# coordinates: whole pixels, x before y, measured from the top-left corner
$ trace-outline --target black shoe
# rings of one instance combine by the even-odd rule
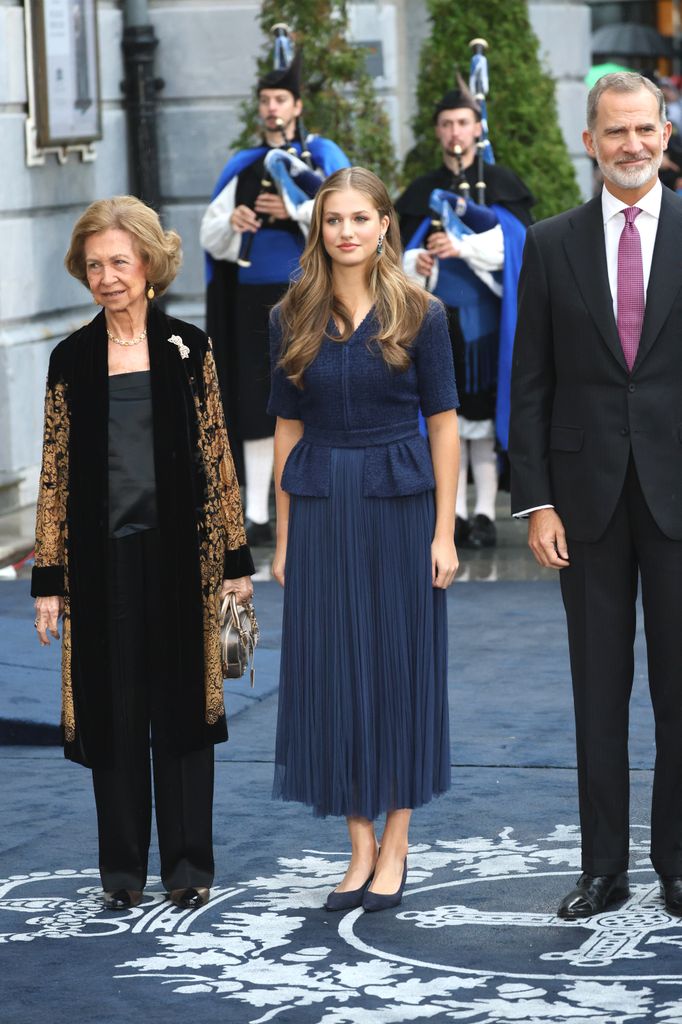
[[[124,910],[138,906],[142,899],[142,891],[120,889],[112,892],[104,892],[103,900],[105,908],[109,910]]]
[[[575,888],[562,900],[557,912],[559,917],[566,920],[573,920],[592,916],[605,910],[610,903],[626,899],[630,895],[627,871],[614,875],[604,875],[594,876],[584,873],[580,877]]]
[[[407,858],[405,858],[402,879],[398,889],[395,893],[387,894],[374,893],[368,887],[365,893],[362,902],[362,907],[365,912],[377,912],[398,906],[402,901],[403,891],[406,883],[407,873]]]
[[[372,872],[364,884],[359,888],[355,890],[337,892],[336,890],[332,891],[327,897],[325,904],[326,911],[344,911],[357,908],[362,906],[364,894],[373,878],[374,872]]]
[[[666,910],[675,916],[682,917],[682,876],[659,876],[661,895],[664,899]]]
[[[210,897],[210,889],[203,887],[186,887],[188,888],[172,890],[169,895],[171,902],[180,909],[197,909],[205,905],[208,901]]]
[[[454,541],[455,545],[460,548],[467,547],[471,529],[469,520],[457,516],[455,522]]]
[[[474,518],[470,531],[468,539],[468,546],[472,548],[488,548],[496,546],[497,536],[495,523],[488,517],[482,514],[478,514]]]
[[[247,519],[245,525],[246,536],[249,547],[256,547],[270,544],[273,540],[273,532],[270,522],[259,524]]]

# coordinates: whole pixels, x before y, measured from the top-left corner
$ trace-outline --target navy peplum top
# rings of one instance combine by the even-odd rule
[[[333,339],[336,329],[332,321],[317,356],[304,373],[302,390],[291,383],[279,365],[282,337],[276,309],[271,317],[270,336],[272,376],[268,412],[281,418],[302,420],[305,433],[290,453],[283,471],[282,488],[290,494],[323,497],[330,495],[330,454],[332,447],[366,448],[363,492],[366,497],[390,497],[419,493],[434,488],[434,476],[428,443],[419,430],[419,410],[426,417],[458,407],[451,344],[444,310],[440,302],[432,301],[410,350],[411,362],[407,370],[400,372],[387,365],[373,337],[378,329],[372,310],[346,342]]]

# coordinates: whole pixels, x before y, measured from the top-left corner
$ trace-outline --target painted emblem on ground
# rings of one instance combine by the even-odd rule
[[[137,984],[162,985],[179,997],[196,996],[198,1008],[207,1000],[224,1000],[230,1024],[278,1022],[289,1024],[361,1024],[428,1020],[497,1024],[510,1021],[538,1024],[623,1024],[650,1020],[660,1024],[682,1023],[682,921],[666,913],[648,859],[648,829],[635,829],[631,861],[632,897],[616,909],[583,922],[564,923],[554,915],[554,905],[579,873],[579,833],[574,826],[557,826],[550,836],[522,843],[509,827],[495,837],[445,841],[411,847],[408,889],[400,911],[372,916],[356,910],[339,917],[322,911],[323,898],[341,874],[346,854],[309,850],[294,858],[279,858],[273,875],[241,879],[232,887],[214,887],[211,903],[197,911],[178,912],[158,892],[149,892],[141,906],[119,915],[102,913],[96,869],[20,874],[0,882],[0,943],[121,936],[121,954],[111,964],[111,976]]]

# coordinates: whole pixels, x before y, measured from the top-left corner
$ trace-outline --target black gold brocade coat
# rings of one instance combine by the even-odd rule
[[[163,620],[166,624],[164,651],[157,652],[164,681],[167,741],[181,753],[201,749],[227,738],[219,648],[218,597],[222,579],[242,577],[254,571],[244,531],[239,490],[225,429],[210,340],[197,327],[167,316],[151,304],[147,324],[152,393],[154,450],[159,530],[162,548]],[[66,757],[90,767],[110,763],[112,708],[107,634],[108,508],[108,368],[105,318],[102,312],[93,321],[57,345],[51,355],[47,382],[43,457],[37,513],[35,565],[32,582],[32,596],[63,595],[65,604],[62,637],[62,728]],[[172,336],[180,338],[188,353],[169,341]]]

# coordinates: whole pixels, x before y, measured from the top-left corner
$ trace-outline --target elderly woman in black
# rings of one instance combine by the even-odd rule
[[[210,340],[196,327],[168,316],[152,301],[170,285],[181,262],[179,235],[163,231],[156,213],[132,196],[94,202],[76,222],[65,262],[69,272],[89,288],[102,312],[53,349],[48,372],[43,458],[37,514],[36,554],[32,585],[40,644],[58,636],[58,618],[62,617],[62,726],[66,758],[92,768],[99,829],[100,870],[107,909],[125,909],[140,903],[146,879],[151,822],[150,733],[162,880],[174,904],[184,908],[202,906],[208,898],[214,870],[212,844],[213,745],[227,738],[219,646],[218,599],[232,590],[243,600],[251,597],[253,566],[244,531],[239,491],[225,430]]]

